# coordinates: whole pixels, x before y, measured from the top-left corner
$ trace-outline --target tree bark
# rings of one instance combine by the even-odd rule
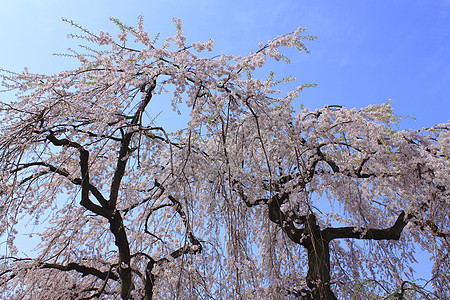
[[[338,300],[330,288],[330,266],[329,241],[323,236],[319,226],[318,226],[314,215],[310,213],[305,223],[305,231],[308,233],[307,238],[302,241],[302,245],[306,248],[308,257],[308,270],[306,279],[307,285],[311,292],[307,297],[307,299],[320,300]]]
[[[118,248],[119,252],[119,272],[121,283],[121,299],[130,299],[131,297],[132,282],[131,269],[130,265],[131,259],[129,244],[123,223],[122,218],[119,212],[115,211],[109,220],[110,225],[110,229],[113,234],[115,238],[115,243]]]

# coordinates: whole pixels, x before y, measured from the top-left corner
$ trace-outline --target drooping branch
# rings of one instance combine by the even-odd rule
[[[168,198],[172,203],[172,205],[182,220],[185,226],[188,237],[191,243],[197,247],[195,248],[199,250],[197,251],[201,251],[202,247],[201,243],[199,241],[195,236],[193,232],[193,230],[189,222],[189,220],[186,214],[180,201],[171,195],[169,195]],[[161,189],[162,193],[164,193],[165,189],[163,185],[157,181],[155,179],[155,186],[156,186]]]
[[[421,221],[417,220],[415,220],[413,221],[415,225],[419,226],[420,230],[425,230],[425,228],[429,228],[430,229],[432,234],[436,237],[446,238],[450,237],[450,231],[446,230],[441,230],[435,223],[430,220]]]
[[[187,215],[186,214],[180,201],[171,195],[166,196],[170,201],[169,203],[161,204],[151,209],[146,218],[145,225],[145,232],[163,242],[163,240],[148,231],[148,221],[152,213],[157,210],[166,207],[173,207],[184,223],[186,230],[186,234],[189,240],[190,244],[187,244],[173,251],[169,254],[174,260],[186,254],[195,254],[201,252],[203,248],[198,238],[194,234]],[[145,295],[144,299],[149,300],[153,298],[153,289],[156,277],[152,272],[155,265],[169,261],[166,257],[156,260],[144,253],[139,253],[149,259],[146,269]],[[158,198],[162,196],[166,189],[161,183],[155,180],[155,185],[160,191]]]
[[[115,137],[112,135],[106,135],[102,134],[100,135],[92,132],[79,129],[75,129],[75,131],[79,133],[86,134],[91,137],[95,137],[101,139],[107,139],[118,142],[121,142],[122,140],[121,138]]]
[[[31,175],[30,177],[24,178],[21,182],[21,184],[27,181],[45,174],[51,173],[55,173],[65,177],[72,183],[76,185],[82,185],[82,178],[72,178],[69,173],[65,168],[57,167],[46,162],[31,162],[26,164],[22,164],[15,169],[10,172],[15,173],[17,172],[33,166],[42,166],[47,167],[49,171],[45,171]],[[108,207],[108,202],[97,188],[90,183],[88,183],[89,190],[96,198],[103,207]]]
[[[157,260],[154,259],[149,255],[145,253],[139,252],[132,255],[132,257],[139,255],[146,257],[148,260],[145,272],[145,293],[144,300],[151,300],[153,297],[153,289],[157,276],[153,272],[154,267],[159,264],[169,262],[168,257],[163,257]],[[202,250],[201,244],[197,240],[198,244],[188,245],[181,247],[170,253],[170,256],[175,259],[185,254],[193,254],[200,253]]]
[[[131,129],[124,136],[121,142],[117,164],[112,181],[110,191],[110,207],[115,208],[117,201],[120,185],[125,172],[126,165],[128,160],[129,148],[134,131],[135,130]],[[141,101],[140,105],[137,110],[131,121],[130,125],[133,126],[139,125],[143,114],[152,97],[152,93],[156,86],[156,78],[153,78],[145,91],[145,98]]]

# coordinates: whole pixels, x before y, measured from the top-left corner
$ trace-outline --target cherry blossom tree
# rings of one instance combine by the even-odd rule
[[[336,106],[328,106],[313,111],[303,108],[296,114],[292,103],[307,84],[287,93],[278,90],[280,85],[293,78],[277,79],[273,73],[263,75],[265,62],[285,60],[280,48],[293,47],[305,52],[303,29],[275,38],[246,56],[212,55],[213,41],[187,44],[179,20],[175,19],[176,35],[161,43],[145,32],[141,18],[136,28],[126,26],[113,18],[119,29],[118,37],[102,32],[95,34],[70,21],[82,34],[71,36],[91,45],[84,47],[88,54],[72,53],[80,62],[79,68],[52,75],[2,71],[4,89],[16,92],[15,101],[1,101],[0,160],[0,232],[7,243],[0,267],[0,296],[5,299],[334,299],[393,297],[450,297],[449,280],[450,269],[449,250],[450,122],[419,130],[397,130],[398,119],[389,104],[373,105],[359,110]],[[417,247],[428,250],[434,264],[430,285],[424,287],[413,283],[411,267]],[[17,248],[15,238],[24,229],[23,222],[35,223],[40,241],[32,258]],[[160,98],[183,117],[179,130],[169,131],[166,125],[174,120],[155,120],[153,98]]]

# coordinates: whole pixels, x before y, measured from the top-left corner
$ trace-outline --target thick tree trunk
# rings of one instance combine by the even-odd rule
[[[307,249],[308,261],[307,284],[311,292],[308,299],[321,300],[333,300],[337,299],[330,288],[330,264],[329,241],[323,237],[320,227],[317,224],[314,215],[309,215],[306,223],[305,228],[308,233],[308,238],[301,244]]]
[[[314,300],[333,300],[337,299],[330,288],[330,263],[329,244],[330,240],[328,236],[324,237],[318,225],[314,214],[310,214],[299,219],[301,223],[305,225],[304,229],[299,229],[295,227],[292,220],[289,220],[280,209],[281,205],[287,197],[287,195],[280,196],[276,195],[268,202],[269,214],[269,219],[280,226],[292,241],[303,246],[307,249],[308,259],[308,271],[306,280],[309,291],[303,291],[308,293],[303,299]]]

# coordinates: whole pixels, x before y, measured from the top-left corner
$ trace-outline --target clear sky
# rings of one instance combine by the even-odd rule
[[[172,35],[176,29],[170,19],[177,17],[182,19],[184,32],[190,42],[214,39],[217,53],[245,54],[258,48],[258,43],[292,31],[300,26],[308,28],[307,34],[317,36],[317,40],[307,44],[312,54],[304,55],[291,55],[292,63],[277,69],[277,73],[295,76],[300,83],[316,83],[318,87],[304,91],[298,101],[308,107],[315,108],[330,104],[337,104],[358,108],[374,103],[383,103],[391,99],[395,113],[415,117],[415,121],[407,120],[402,123],[402,128],[418,128],[448,121],[450,117],[450,0],[442,0],[238,0],[119,0],[0,0],[0,68],[21,72],[25,66],[32,72],[51,74],[74,66],[75,60],[52,56],[52,53],[64,53],[69,47],[76,48],[78,41],[66,39],[67,33],[74,32],[73,28],[60,21],[62,17],[71,19],[95,32],[114,30],[114,26],[108,19],[113,16],[130,25],[135,25],[139,14],[144,16],[146,29],[153,34],[161,33],[162,38]]]
[[[229,0],[225,1],[205,0],[120,0],[22,0],[8,1],[2,0],[0,12],[0,68],[21,71],[26,65],[32,72],[51,73],[73,67],[74,60],[51,56],[55,53],[66,52],[67,47],[76,48],[78,41],[66,39],[67,33],[75,31],[67,24],[60,21],[64,16],[95,31],[115,30],[114,25],[108,20],[111,15],[130,25],[135,25],[137,15],[144,15],[147,30],[164,38],[175,33],[171,19],[176,16],[183,20],[184,32],[190,42],[214,39],[217,52],[230,52],[234,54],[245,54],[257,47],[259,42],[264,42],[278,35],[292,31],[299,26],[308,28],[307,34],[318,36],[317,40],[308,44],[311,55],[291,55],[292,62],[276,72],[293,75],[302,83],[308,82],[318,84],[317,88],[306,90],[298,101],[309,107],[316,108],[328,104],[340,104],[349,107],[361,107],[373,103],[382,103],[392,99],[395,113],[415,117],[416,121],[403,121],[402,127],[419,128],[450,120],[450,0],[318,0]]]

